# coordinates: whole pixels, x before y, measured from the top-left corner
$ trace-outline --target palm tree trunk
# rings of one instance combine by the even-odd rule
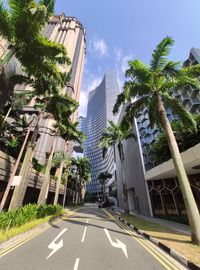
[[[10,107],[6,114],[6,116],[4,118],[2,125],[7,121],[7,117],[8,118],[10,113],[12,109],[12,107]]]
[[[124,158],[121,158],[122,175],[123,181],[123,187],[124,203],[124,210],[125,214],[127,214],[128,216],[129,212],[128,197],[128,195],[126,183],[125,171],[124,160],[125,162]]]
[[[67,190],[68,178],[68,174],[66,177],[65,190],[64,191],[63,204],[63,209],[65,205],[66,196]]]
[[[125,214],[129,214],[129,208],[128,199],[128,195],[126,183],[125,168],[125,163],[124,165],[125,160],[123,148],[122,142],[121,141],[118,145],[119,154],[121,163],[122,171],[122,175],[123,187],[124,203],[124,210]]]
[[[54,199],[54,205],[57,205],[58,203],[59,193],[61,182],[62,175],[64,164],[64,160],[63,160],[60,165],[58,169],[58,177],[56,183],[56,189]]]
[[[183,164],[178,146],[172,129],[169,121],[167,117],[165,109],[162,101],[160,95],[157,95],[157,103],[159,114],[161,118],[161,123],[163,128],[167,135],[168,143],[174,165],[179,182],[184,201],[191,230],[191,235],[192,241],[196,244],[200,245],[200,217],[198,208],[194,198],[188,178]]]
[[[0,212],[2,211],[5,205],[10,189],[11,185],[18,168],[20,161],[26,145],[30,132],[30,127],[28,130],[22,146],[19,154],[15,164],[11,175],[8,181],[8,183],[2,199],[1,201],[0,208]]]
[[[59,168],[58,174],[58,178],[56,184],[56,189],[54,199],[54,205],[57,205],[58,202],[59,192],[60,187],[61,183],[62,176],[64,164],[64,160],[62,160],[62,161]],[[66,152],[67,142],[65,142],[64,145],[64,153]]]
[[[29,142],[27,147],[25,156],[20,170],[19,175],[22,177],[20,182],[19,186],[16,186],[13,193],[9,208],[11,209],[15,209],[21,206],[22,206],[26,191],[28,184],[28,177],[30,173],[33,156],[33,152],[34,150],[35,144],[38,134],[39,130],[39,126],[38,124],[41,116],[39,115],[36,120],[34,132],[32,136],[31,141]]]
[[[55,134],[53,141],[53,143],[50,155],[49,156],[45,173],[42,185],[39,196],[38,200],[38,204],[40,205],[44,205],[46,202],[46,201],[48,194],[48,189],[50,182],[50,172],[52,165],[52,161],[55,148],[56,143],[56,139],[57,137]]]
[[[79,197],[78,202],[81,203],[82,195],[82,182],[81,184],[82,180],[80,177],[79,184],[79,194],[78,199]]]

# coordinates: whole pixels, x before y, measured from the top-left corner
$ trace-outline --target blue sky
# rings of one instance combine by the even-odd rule
[[[153,49],[161,39],[168,35],[172,36],[176,41],[171,54],[171,59],[183,61],[187,58],[191,47],[200,47],[200,0],[102,0],[75,0],[71,1],[61,0],[57,0],[56,7],[56,12],[59,13],[63,12],[68,15],[77,17],[86,28],[87,51],[85,68],[82,86],[80,113],[86,113],[87,97],[88,91],[93,89],[101,80],[105,72],[110,69],[117,69],[120,83],[123,84],[123,73],[126,68],[127,60],[132,59],[139,59],[148,64]]]
[[[168,35],[172,36],[176,41],[171,54],[171,59],[183,61],[187,58],[191,47],[200,47],[200,0],[73,0],[69,1],[65,0],[56,0],[56,13],[59,14],[63,12],[67,15],[76,17],[86,27],[87,53],[82,86],[81,99],[80,114],[86,114],[87,96],[88,91],[94,89],[102,79],[104,74],[107,70],[114,69],[118,71],[119,80],[122,86],[124,80],[123,73],[127,66],[127,61],[131,59],[139,59],[148,64],[153,49],[161,39]]]

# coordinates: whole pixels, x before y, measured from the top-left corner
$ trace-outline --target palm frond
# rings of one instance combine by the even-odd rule
[[[150,69],[153,71],[159,70],[161,71],[166,64],[167,62],[167,58],[165,58],[169,55],[171,47],[174,43],[174,40],[170,37],[167,36],[167,37],[162,40],[157,46],[155,50],[154,50],[152,55],[152,59],[150,63]]]
[[[175,89],[181,90],[187,87],[191,87],[195,89],[199,89],[200,91],[200,83],[198,79],[197,78],[193,78],[188,76],[179,76],[179,79],[178,77],[174,86],[174,90]]]
[[[3,3],[4,2],[0,1],[0,35],[6,39],[11,42],[12,40],[12,30],[13,32],[12,26],[10,22],[10,19],[8,11],[4,8]]]
[[[192,114],[188,111],[187,110],[175,97],[171,97],[168,93],[163,93],[162,97],[164,104],[168,107],[172,109],[172,113],[175,115],[177,115],[179,119],[187,129],[192,131],[196,131],[196,122]]]
[[[186,67],[182,68],[181,71],[180,70],[181,75],[189,77],[194,78],[200,77],[200,64],[196,64],[198,65],[193,65]]]
[[[128,62],[129,66],[129,69],[126,70],[125,76],[128,77],[132,78],[132,80],[134,80],[138,82],[143,82],[141,83],[149,82],[151,80],[152,76],[152,74],[147,66],[142,62],[138,60],[133,60],[135,61],[130,61]]]
[[[118,113],[120,106],[126,101],[125,96],[125,95],[123,92],[121,93],[117,96],[117,98],[116,102],[113,108],[113,114],[114,114]]]
[[[178,62],[168,61],[164,67],[163,68],[162,72],[164,76],[169,77],[173,77],[177,75],[178,72],[179,74],[180,68],[180,62]]]
[[[156,96],[153,96],[151,99],[147,108],[148,110],[148,114],[151,127],[152,128],[155,126],[153,125],[158,125],[159,127],[159,116],[157,108],[157,103]]]
[[[126,109],[126,113],[124,117],[125,117],[126,121],[127,121],[131,124],[129,125],[133,125],[134,121],[134,118],[137,117],[138,112],[139,112],[145,107],[147,107],[151,97],[151,95],[147,95],[147,96],[142,97],[137,100],[129,105],[128,105]]]

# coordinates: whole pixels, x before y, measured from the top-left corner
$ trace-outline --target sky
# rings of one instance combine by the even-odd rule
[[[83,25],[86,29],[86,35],[87,49],[81,93],[79,114],[84,115],[86,114],[87,101],[88,91],[93,90],[101,81],[106,71],[115,69],[117,70],[120,86],[122,86],[124,81],[124,71],[127,69],[127,60],[139,59],[148,64],[153,50],[158,43],[166,36],[171,36],[175,40],[175,44],[173,48],[170,56],[172,60],[184,61],[188,57],[191,47],[200,47],[200,0],[67,0],[56,0],[56,6],[55,8],[56,14],[64,13],[69,16],[75,16]]]
[[[75,0],[71,1],[61,0],[56,0],[56,14],[63,12],[67,15],[76,17],[83,24],[86,29],[86,33],[87,49],[81,93],[79,114],[86,115],[87,100],[88,92],[96,87],[102,81],[105,71],[116,69],[118,74],[119,83],[122,87],[124,80],[124,71],[127,69],[127,60],[139,59],[148,64],[153,50],[158,43],[166,36],[170,36],[175,40],[175,44],[173,48],[170,56],[172,60],[184,61],[188,57],[191,47],[200,47],[200,0],[102,0]]]

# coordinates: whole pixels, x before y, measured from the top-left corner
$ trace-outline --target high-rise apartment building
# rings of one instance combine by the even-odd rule
[[[87,136],[87,140],[84,144],[84,155],[88,157],[91,167],[91,171],[92,181],[87,186],[87,190],[92,193],[96,193],[97,194],[101,192],[101,187],[97,178],[100,172],[107,171],[112,174],[112,177],[106,185],[106,192],[107,194],[111,193],[111,189],[115,183],[114,153],[113,148],[110,148],[104,160],[102,154],[102,149],[99,148],[100,139],[104,130],[108,125],[108,120],[113,120],[116,124],[117,116],[112,115],[112,110],[114,105],[116,101],[116,98],[119,93],[119,87],[117,79],[116,71],[111,71],[106,73],[103,80],[98,87],[93,90],[89,92],[89,99],[87,109],[87,114],[86,118],[82,118],[81,122],[81,129],[85,132]]]

